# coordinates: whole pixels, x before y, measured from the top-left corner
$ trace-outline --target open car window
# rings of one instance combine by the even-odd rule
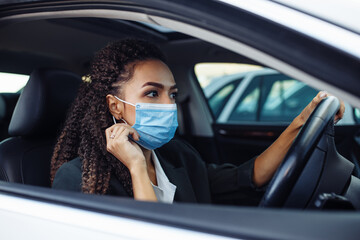
[[[287,76],[271,69],[255,65],[232,63],[199,63],[195,65],[194,70],[197,78],[206,98],[210,109],[217,123],[226,124],[247,124],[251,123],[260,124],[289,124],[306,106],[316,95],[320,90],[314,88],[300,81]],[[347,110],[343,119],[337,124],[342,125],[350,125],[357,124],[356,113],[358,110],[346,103]]]
[[[260,154],[273,142],[291,121],[304,107],[320,89],[327,88],[346,98],[346,116],[334,127],[338,152],[354,165],[353,176],[359,177],[360,146],[359,141],[360,111],[348,103],[357,104],[354,100],[359,98],[357,87],[348,89],[351,83],[358,87],[358,82],[354,81],[357,72],[358,60],[319,40],[289,29],[262,16],[243,10],[238,13],[237,9],[213,0],[203,9],[200,2],[193,2],[191,7],[180,5],[182,1],[168,2],[164,1],[114,2],[59,2],[53,3],[37,2],[34,6],[30,1],[23,5],[19,2],[13,6],[7,6],[11,11],[0,11],[0,36],[4,36],[0,41],[0,70],[4,72],[16,72],[29,74],[34,70],[44,67],[54,67],[72,72],[88,81],[87,76],[94,53],[109,42],[126,37],[144,38],[157,44],[165,53],[179,88],[179,95],[177,100],[179,127],[177,135],[192,144],[206,164],[214,163],[239,165]],[[246,206],[252,200],[234,203],[230,196],[223,196],[227,205],[184,203],[167,204],[140,202],[121,197],[92,195],[52,189],[22,182],[28,179],[29,175],[22,174],[19,182],[1,179],[0,187],[1,210],[6,234],[22,234],[23,239],[31,232],[47,239],[50,232],[60,239],[68,237],[67,233],[90,239],[108,238],[141,239],[155,239],[166,232],[175,239],[216,239],[220,238],[269,239],[290,239],[294,236],[306,239],[320,236],[326,239],[358,236],[359,214],[351,212],[310,211],[297,208],[269,209]],[[9,144],[8,138],[24,139],[33,144],[28,136],[6,136],[17,98],[12,98],[7,122],[1,122],[4,143]],[[25,150],[33,155],[21,162],[22,166],[36,166],[39,154],[33,145]],[[13,231],[15,224],[24,223],[28,228],[23,231]],[[49,166],[44,164],[33,172],[36,179],[42,170],[48,170]],[[13,91],[19,96],[22,86],[4,92]],[[139,225],[144,229],[145,234],[140,234]],[[219,10],[225,10],[218,16],[214,13]],[[303,54],[294,54],[293,48]],[[332,230],[339,231],[339,235],[333,234]],[[339,88],[338,79],[343,81]],[[331,229],[324,234],[324,228]],[[52,154],[53,148],[46,153]],[[34,136],[41,137],[42,133]]]
[[[10,73],[0,72],[0,93],[16,93],[20,91],[26,84],[29,78],[29,76],[27,75]]]

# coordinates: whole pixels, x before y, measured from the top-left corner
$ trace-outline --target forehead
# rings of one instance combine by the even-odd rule
[[[174,85],[175,81],[173,75],[171,71],[166,64],[159,60],[145,60],[147,61],[142,61],[135,64],[134,66],[134,70],[132,78],[129,83],[137,84],[135,83],[155,82],[163,84],[165,86],[170,85]]]

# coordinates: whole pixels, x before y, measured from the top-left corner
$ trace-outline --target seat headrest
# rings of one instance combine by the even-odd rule
[[[52,136],[57,134],[61,125],[66,117],[67,109],[75,98],[81,81],[81,77],[71,72],[57,69],[37,69],[32,72],[29,79],[20,96],[13,113],[9,127],[9,134],[12,136],[23,136],[27,137],[34,136]]]
[[[3,96],[2,95],[1,93],[0,96],[0,121],[1,123],[6,116],[6,112],[7,108],[6,103]]]

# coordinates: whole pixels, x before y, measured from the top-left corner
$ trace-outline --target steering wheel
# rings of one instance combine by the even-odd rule
[[[353,168],[353,164],[337,153],[334,141],[334,118],[340,106],[339,100],[332,96],[330,96],[320,102],[298,134],[289,150],[269,184],[265,193],[260,203],[259,207],[292,207],[297,208],[314,207],[314,204],[320,193],[333,192],[340,195],[346,186]]]

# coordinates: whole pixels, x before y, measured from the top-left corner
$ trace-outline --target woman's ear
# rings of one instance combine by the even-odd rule
[[[123,111],[123,104],[112,95],[110,94],[109,93],[106,97],[107,104],[110,112],[114,117],[118,120],[122,119]]]

